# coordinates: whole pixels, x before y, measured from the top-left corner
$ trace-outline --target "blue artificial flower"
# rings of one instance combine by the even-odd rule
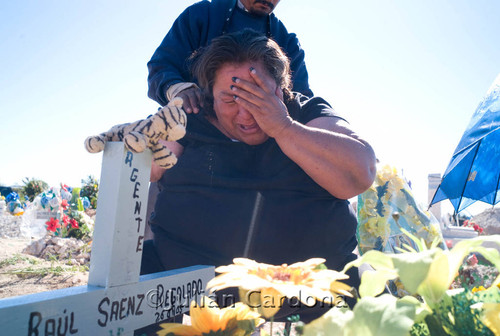
[[[62,199],[64,199],[69,202],[72,198],[72,196],[71,192],[67,191],[63,189],[63,190],[60,191],[60,192]]]
[[[43,194],[40,200],[40,203],[44,209],[46,208],[49,202],[49,197],[46,196],[48,195]]]
[[[7,194],[6,200],[7,202],[11,202],[14,201],[19,200],[19,196],[17,192],[11,192],[8,196]]]
[[[54,197],[49,200],[49,204],[51,208],[51,210],[59,208],[60,204],[60,200],[54,195]]]
[[[20,200],[15,200],[13,201],[12,201],[7,204],[9,212],[14,213],[14,210],[19,207],[22,208],[22,204],[18,201]]]
[[[85,196],[82,198],[82,202],[84,209],[88,209],[89,208],[91,204],[87,196]]]

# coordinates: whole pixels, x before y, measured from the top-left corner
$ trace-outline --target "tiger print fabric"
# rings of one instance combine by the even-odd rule
[[[88,137],[85,141],[85,147],[88,152],[93,153],[101,152],[104,148],[107,141],[119,141],[124,142],[126,148],[135,153],[143,152],[146,148],[150,148],[153,153],[153,159],[156,164],[164,168],[171,168],[177,161],[176,156],[166,147],[159,142],[160,138],[167,141],[174,141],[178,140],[184,136],[186,131],[186,123],[187,119],[182,107],[183,102],[181,98],[174,98],[169,104],[160,109],[157,113],[146,118],[135,122],[116,125],[109,130],[98,135]]]

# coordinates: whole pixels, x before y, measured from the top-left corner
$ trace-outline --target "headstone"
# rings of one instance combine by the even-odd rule
[[[0,198],[0,216],[3,215],[6,210],[6,204],[5,200],[2,199],[4,198]]]
[[[150,173],[151,153],[133,154],[125,150],[122,142],[107,144],[104,152],[97,214],[92,246],[91,262],[88,285],[0,300],[0,323],[2,335],[48,336],[53,335],[133,335],[134,330],[165,320],[188,311],[191,300],[199,298],[203,294],[207,283],[214,275],[214,266],[196,266],[141,276],[139,275],[144,233],[148,185]]]
[[[428,174],[428,204],[430,204],[431,203],[435,193],[441,182],[441,174],[437,173],[435,174]],[[441,210],[441,203],[437,203],[430,206],[429,209],[436,219],[440,222],[440,226],[442,230],[444,229],[444,225],[442,221]]]

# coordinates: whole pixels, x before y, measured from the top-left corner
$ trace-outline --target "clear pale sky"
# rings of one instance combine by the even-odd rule
[[[355,1],[317,0],[311,1],[281,0],[275,12],[291,32],[297,34],[305,51],[311,86],[316,94],[325,98],[351,122],[352,127],[371,142],[380,161],[398,167],[411,182],[418,201],[427,204],[427,174],[443,173],[473,113],[500,70],[500,0],[361,0]],[[195,2],[190,0],[88,1],[19,0],[0,2],[0,185],[21,184],[24,177],[43,179],[54,187],[62,183],[78,187],[88,175],[100,176],[101,154],[88,154],[82,143],[86,137],[107,130],[113,125],[144,118],[157,110],[158,104],[147,97],[147,62],[183,8]]]

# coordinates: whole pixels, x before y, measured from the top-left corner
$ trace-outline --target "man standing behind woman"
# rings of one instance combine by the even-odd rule
[[[149,89],[148,96],[163,106],[175,96],[183,98],[184,102],[184,110],[188,113],[198,113],[200,106],[200,91],[190,73],[188,59],[194,51],[209,44],[212,39],[224,34],[239,31],[245,28],[250,28],[275,40],[289,58],[292,74],[293,90],[308,96],[313,96],[308,83],[308,75],[304,60],[304,53],[295,34],[289,33],[283,24],[272,12],[280,0],[205,0],[190,6],[177,18],[172,27],[148,63],[149,75],[148,79]]]

